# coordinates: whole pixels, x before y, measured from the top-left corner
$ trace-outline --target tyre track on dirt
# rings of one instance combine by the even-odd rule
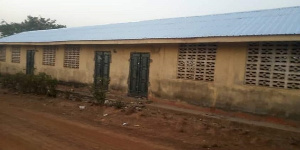
[[[50,114],[38,112],[11,106],[0,105],[0,149],[6,150],[23,149],[33,150],[38,149],[40,150],[47,149],[82,150],[82,149],[89,150],[99,149],[108,150],[117,150],[121,149],[126,150],[135,150],[168,149],[172,149],[136,138],[111,132],[100,128],[94,127],[89,125],[67,120]]]

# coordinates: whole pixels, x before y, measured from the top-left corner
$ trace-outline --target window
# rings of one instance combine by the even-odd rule
[[[55,66],[55,62],[56,52],[57,48],[58,50],[57,46],[44,46],[43,51],[43,60],[42,64],[45,65]]]
[[[181,44],[179,48],[178,65],[177,78],[182,79],[196,80],[205,81],[214,81],[215,60],[216,60],[217,45],[215,44]]]
[[[20,46],[13,46],[12,49],[12,63],[20,63]]]
[[[245,80],[245,84],[250,85],[254,85],[261,86],[282,88],[293,89],[300,89],[300,42],[268,42],[270,43],[264,42],[266,43],[251,43],[249,44],[247,60],[246,67]]]
[[[64,62],[64,67],[70,68],[74,68],[78,69],[79,67],[79,58],[80,50],[80,46],[76,46],[72,45],[73,46],[67,46],[65,47]]]
[[[0,61],[5,62],[6,60],[6,50],[5,46],[0,46]]]

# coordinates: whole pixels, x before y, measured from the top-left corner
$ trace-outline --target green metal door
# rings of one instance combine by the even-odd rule
[[[110,63],[110,56],[111,58],[110,52],[95,51],[95,69],[94,82],[97,83],[100,79],[102,85],[106,79],[106,83],[109,79],[109,75]],[[108,84],[106,84],[107,86],[106,88],[108,89]]]
[[[27,50],[26,61],[26,74],[34,74],[34,62],[35,50]]]
[[[150,54],[148,53],[133,53],[131,54],[130,65],[130,78],[129,91],[129,95],[134,96],[148,97],[148,85],[149,79],[148,81],[149,75],[149,66]]]

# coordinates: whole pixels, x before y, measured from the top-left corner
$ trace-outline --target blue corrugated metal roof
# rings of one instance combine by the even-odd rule
[[[149,39],[172,38],[183,38],[206,37],[242,36],[267,35],[287,35],[300,34],[300,7],[291,7],[285,8],[245,12],[233,13],[214,15],[165,19],[136,22],[115,24],[81,27],[59,29],[45,30],[25,32],[0,39],[0,42],[42,42],[65,41],[75,41],[98,40],[115,40],[138,39]]]

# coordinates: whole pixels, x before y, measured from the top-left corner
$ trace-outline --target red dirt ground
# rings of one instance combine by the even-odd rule
[[[175,101],[165,100],[161,99],[151,98],[154,102],[161,104],[164,104],[181,108],[185,108],[187,109],[199,111],[205,113],[211,113],[217,115],[232,117],[243,119],[245,119],[255,121],[267,122],[277,124],[286,125],[294,127],[300,128],[300,123],[299,121],[289,120],[272,116],[261,116],[247,113],[230,111],[226,111],[219,109],[213,108],[201,107],[193,105],[188,104],[181,101]]]
[[[1,90],[0,93],[0,150],[18,150],[22,149],[27,150],[62,149],[71,150],[118,149],[142,150],[153,149],[191,149],[200,150],[204,149],[231,150],[250,150],[254,149],[267,150],[271,149],[278,150],[296,150],[300,149],[300,137],[299,133],[290,132],[232,122],[226,120],[209,118],[204,116],[193,115],[149,107],[147,107],[141,111],[135,111],[115,109],[111,107],[92,106],[90,103],[66,100],[62,98],[49,98],[42,96],[15,94]],[[87,107],[83,110],[77,108],[82,105]],[[122,123],[128,123],[124,127]]]

